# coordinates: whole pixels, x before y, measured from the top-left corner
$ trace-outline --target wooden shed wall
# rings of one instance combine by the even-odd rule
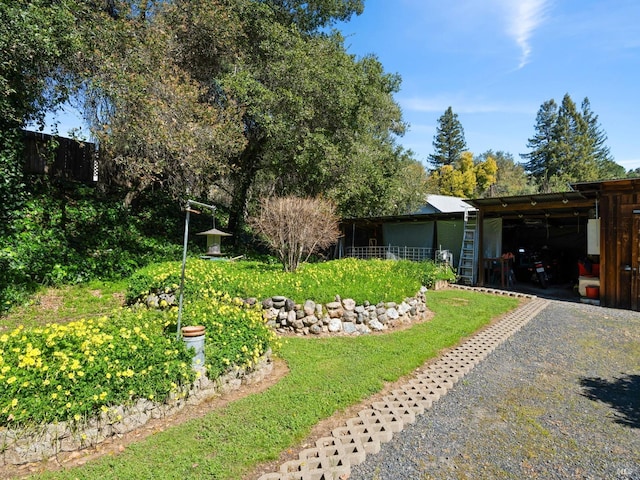
[[[600,294],[603,305],[616,308],[640,310],[640,180],[631,180],[627,182],[618,182],[609,185],[604,182],[601,192],[601,265]]]

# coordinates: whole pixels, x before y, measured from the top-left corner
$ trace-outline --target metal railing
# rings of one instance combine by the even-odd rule
[[[361,259],[370,259],[374,258],[389,259],[404,259],[414,261],[420,261],[428,259],[433,259],[433,248],[400,246],[367,246],[365,247],[346,247],[346,257],[353,257]]]

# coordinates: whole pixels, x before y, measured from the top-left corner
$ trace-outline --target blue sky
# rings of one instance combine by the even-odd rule
[[[464,130],[468,148],[476,155],[489,150],[510,152],[518,162],[519,154],[527,152],[526,142],[535,132],[535,117],[542,103],[552,98],[559,103],[567,92],[578,106],[586,95],[608,138],[607,143],[616,162],[628,169],[640,167],[640,0],[365,0],[365,13],[337,26],[344,35],[349,52],[356,55],[375,54],[388,72],[401,74],[402,82],[401,91],[395,96],[411,129],[398,142],[416,153],[416,158],[424,163],[433,151],[432,144],[439,118],[450,105],[457,114]]]

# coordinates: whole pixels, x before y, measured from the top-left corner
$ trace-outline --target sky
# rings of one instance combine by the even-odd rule
[[[450,105],[463,127],[468,149],[478,155],[488,150],[510,152],[516,161],[522,161],[520,154],[528,152],[527,141],[534,135],[536,115],[544,101],[553,99],[559,104],[567,92],[578,106],[586,96],[608,139],[607,143],[616,162],[628,169],[640,168],[640,0],[365,0],[364,13],[336,26],[344,36],[348,51],[359,57],[369,54],[377,56],[387,72],[400,74],[402,80],[401,91],[395,95],[410,129],[397,143],[415,152],[415,158],[427,165],[439,118]]]
[[[450,105],[462,124],[468,149],[478,156],[488,150],[509,152],[516,161],[521,161],[520,154],[528,152],[527,142],[535,133],[536,115],[544,101],[553,99],[559,104],[567,92],[578,106],[586,96],[608,139],[607,143],[616,162],[628,169],[640,168],[640,0],[365,0],[364,13],[336,26],[343,33],[348,51],[358,57],[370,54],[377,56],[387,72],[400,74],[402,81],[401,89],[395,96],[410,130],[397,142],[414,153],[416,158],[427,166],[439,118]],[[71,128],[82,123],[79,114],[72,112],[60,117],[58,131],[63,135]]]

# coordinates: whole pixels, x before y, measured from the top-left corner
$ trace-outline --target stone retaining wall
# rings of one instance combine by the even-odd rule
[[[415,297],[407,298],[399,304],[394,302],[381,302],[374,305],[367,302],[359,305],[352,299],[343,299],[336,297],[335,301],[323,305],[308,299],[304,304],[296,304],[291,300],[282,296],[274,296],[263,301],[263,316],[267,324],[282,334],[316,335],[327,334],[364,334],[388,329],[405,323],[424,319],[427,312],[426,299],[426,288],[422,287]]]
[[[213,381],[208,379],[202,371],[189,392],[185,391],[172,395],[166,403],[158,404],[146,399],[140,399],[133,405],[115,407],[88,421],[79,423],[63,422],[16,430],[0,428],[0,467],[7,465],[20,465],[39,461],[50,458],[62,453],[71,452],[97,445],[114,436],[120,436],[144,425],[151,419],[163,418],[173,415],[188,405],[195,405],[211,397],[237,389],[243,384],[259,383],[273,369],[269,351],[252,370],[237,367],[223,376]]]

